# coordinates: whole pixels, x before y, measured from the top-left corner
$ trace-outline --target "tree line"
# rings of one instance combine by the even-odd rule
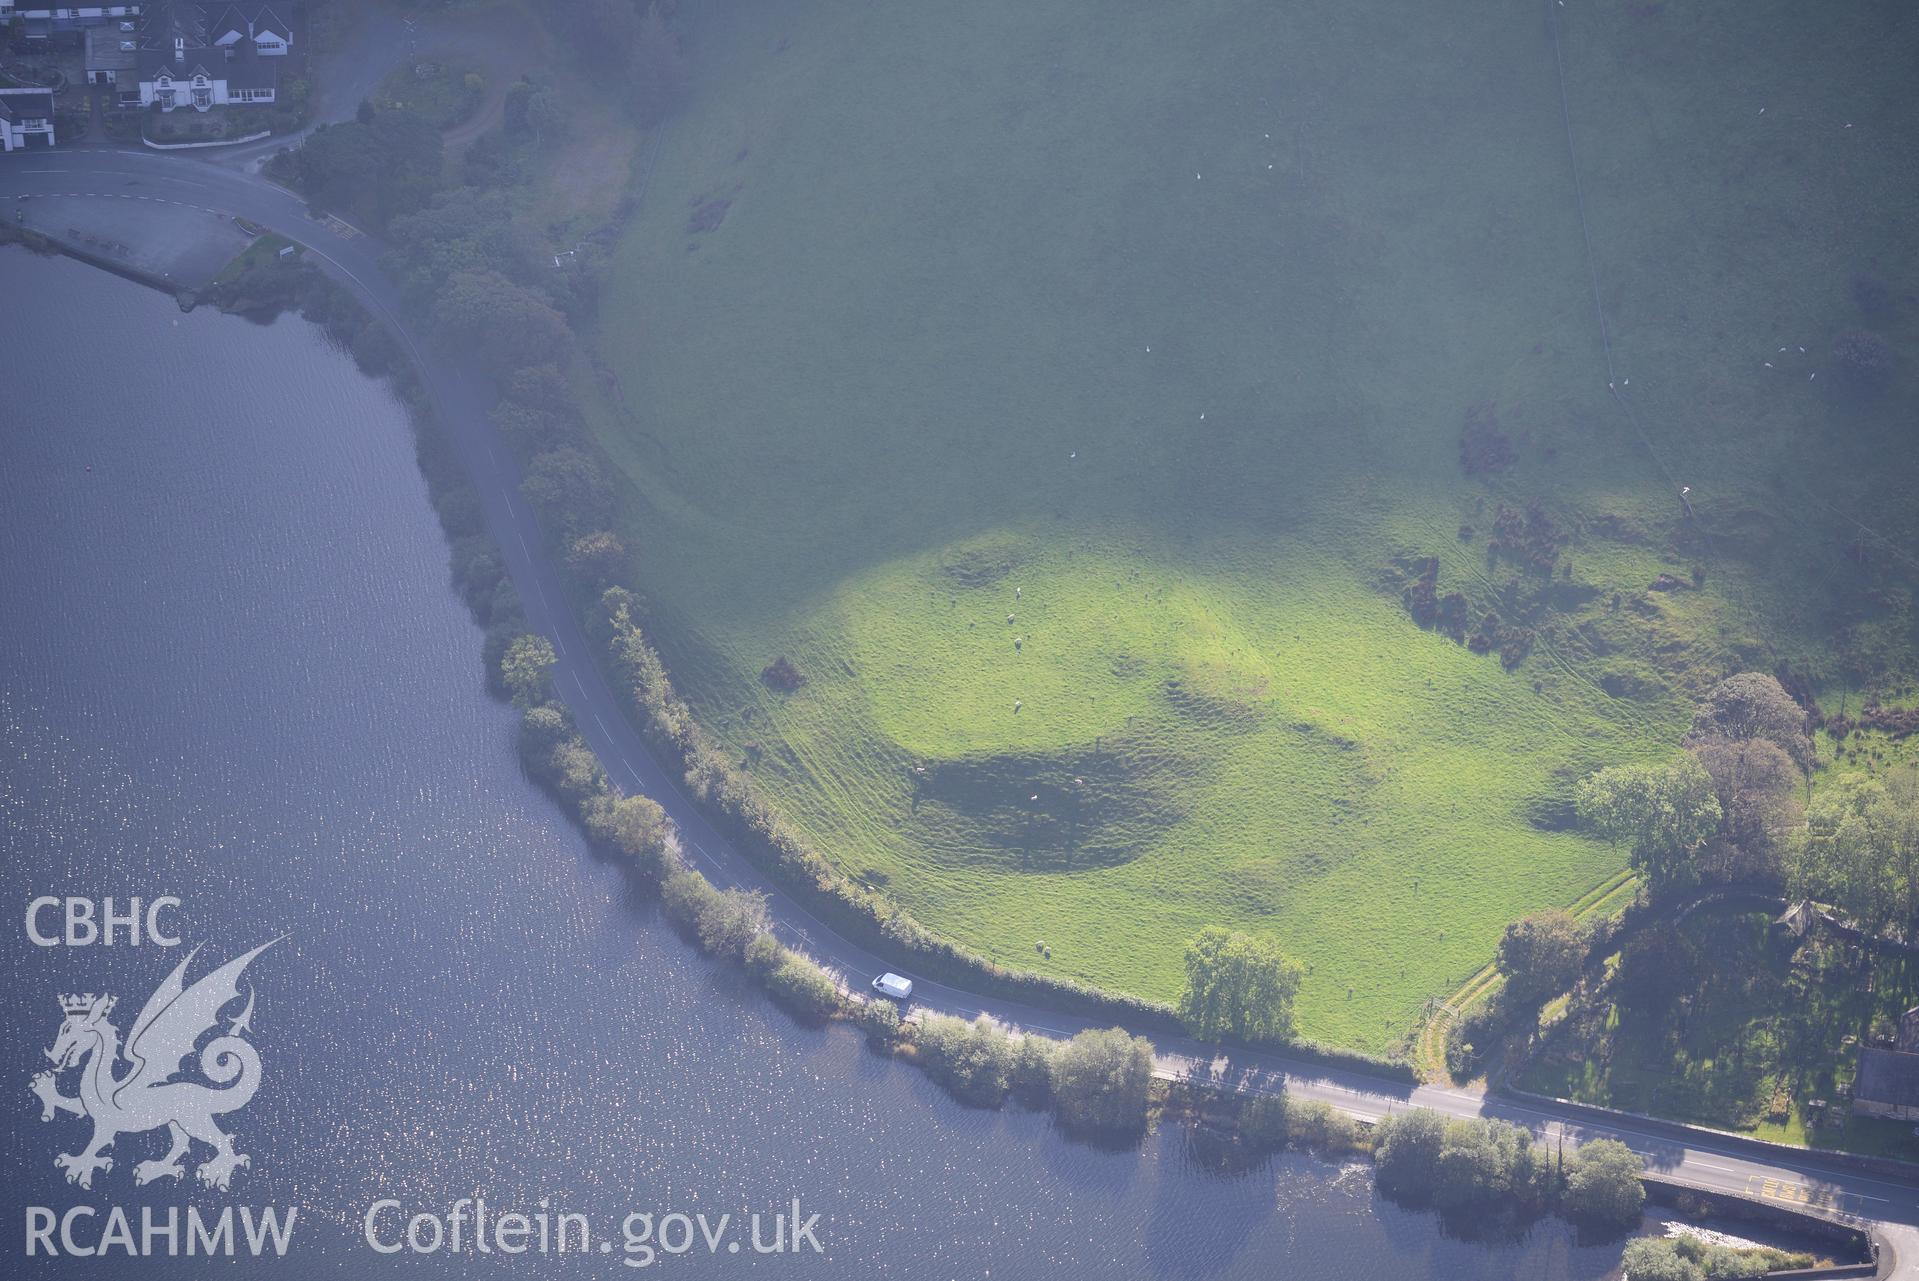
[[[1383,1118],[1374,1130],[1373,1150],[1380,1192],[1403,1205],[1436,1209],[1454,1229],[1479,1237],[1514,1233],[1545,1214],[1556,1211],[1587,1232],[1604,1235],[1624,1232],[1638,1224],[1645,1200],[1640,1157],[1616,1140],[1590,1140],[1567,1153],[1541,1147],[1527,1129],[1501,1120],[1448,1118],[1427,1109],[1412,1109]]]
[[[1748,671],[1720,681],[1699,702],[1677,752],[1667,761],[1599,769],[1574,788],[1575,812],[1586,827],[1626,850],[1641,887],[1633,913],[1653,912],[1703,888],[1734,885],[1827,903],[1864,932],[1919,940],[1919,772],[1907,767],[1876,775],[1846,774],[1813,788],[1816,758],[1811,715],[1772,675]],[[1495,964],[1506,981],[1498,993],[1454,1026],[1448,1042],[1449,1066],[1457,1076],[1477,1072],[1485,1049],[1508,1027],[1529,1028],[1546,1002],[1571,988],[1587,964],[1614,941],[1613,926],[1590,929],[1563,912],[1540,912],[1508,926],[1498,946]],[[1632,931],[1621,947],[1616,980],[1622,996],[1648,1007],[1678,998],[1698,968],[1691,944],[1674,925],[1656,924]]]
[[[1721,682],[1699,703],[1680,755],[1666,764],[1602,769],[1579,785],[1576,802],[1579,816],[1608,839],[1627,842],[1650,899],[1657,903],[1705,885],[1744,883],[1830,904],[1867,933],[1919,938],[1919,772],[1905,766],[1879,775],[1846,774],[1813,789],[1814,748],[1808,712],[1770,675],[1746,672]]]

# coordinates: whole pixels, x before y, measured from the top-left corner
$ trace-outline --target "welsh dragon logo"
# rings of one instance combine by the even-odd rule
[[[111,1171],[114,1161],[104,1154],[119,1136],[166,1127],[171,1146],[163,1158],[138,1162],[133,1169],[136,1185],[185,1175],[183,1161],[195,1140],[211,1146],[214,1154],[196,1167],[196,1177],[205,1185],[227,1190],[235,1170],[251,1163],[213,1119],[247,1106],[262,1079],[259,1055],[247,1039],[255,1004],[250,987],[244,1009],[198,1052],[199,1069],[214,1086],[175,1078],[203,1035],[219,1030],[221,1011],[239,997],[238,982],[246,967],[278,938],[249,951],[187,986],[183,977],[198,948],[192,950],[150,996],[132,1025],[123,1051],[118,1029],[109,1020],[117,999],[109,994],[65,995],[60,1000],[65,1019],[47,1056],[56,1066],[33,1077],[29,1089],[41,1100],[43,1122],[62,1112],[93,1119],[93,1137],[80,1152],[55,1156],[68,1181],[90,1189],[95,1172]],[[79,1091],[73,1098],[58,1092],[58,1073],[79,1068]]]

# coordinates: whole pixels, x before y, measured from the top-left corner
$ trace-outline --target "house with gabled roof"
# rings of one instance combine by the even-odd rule
[[[0,152],[8,153],[30,147],[51,147],[55,142],[53,92],[47,88],[0,88]]]
[[[191,0],[152,0],[142,20],[137,54],[138,106],[170,111],[187,108],[203,112],[216,106],[272,103],[278,99],[279,64],[293,48],[294,27],[283,15],[293,11],[287,0],[239,0],[210,7]],[[129,92],[126,105],[135,105]]]
[[[139,3],[54,4],[44,0],[0,0],[0,26],[19,25],[21,35],[30,40],[48,39],[57,33],[70,32],[137,18],[142,10]]]
[[[224,49],[232,49],[248,41],[261,56],[283,56],[289,52],[293,38],[291,24],[282,19],[270,3],[226,3],[210,6],[208,11],[217,14],[206,30],[212,46]]]
[[[1853,1112],[1857,1115],[1886,1118],[1901,1121],[1919,1121],[1919,1007],[1913,1007],[1900,1018],[1893,1049],[1866,1047],[1861,1049],[1853,1086]]]

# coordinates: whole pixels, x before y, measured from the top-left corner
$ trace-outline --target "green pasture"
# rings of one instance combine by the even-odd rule
[[[606,288],[593,358],[577,371],[602,445],[629,480],[627,530],[654,637],[695,709],[818,849],[968,946],[999,959],[1162,998],[1176,994],[1183,941],[1207,923],[1272,932],[1309,967],[1299,1010],[1305,1033],[1370,1050],[1401,1043],[1424,1006],[1482,967],[1503,924],[1528,910],[1571,903],[1619,871],[1624,853],[1565,829],[1571,781],[1599,765],[1671,751],[1697,688],[1730,670],[1790,662],[1833,673],[1838,628],[1907,570],[1913,530],[1910,371],[1874,396],[1844,395],[1829,354],[1834,334],[1859,325],[1855,274],[1913,288],[1914,116],[1898,107],[1916,37],[1897,8],[1572,3],[1560,11],[1572,115],[1615,363],[1640,427],[1609,397],[1544,5],[1039,3],[1005,0],[935,7],[757,1],[684,13],[694,95],[672,126]],[[1438,589],[1538,632],[1516,669],[1412,622],[1400,595],[1417,557],[1439,558]],[[1498,513],[1534,504],[1556,531],[1553,576],[1488,551]],[[1472,414],[1504,436],[1512,465],[1476,476],[1461,469],[1460,432]],[[1910,349],[1917,307],[1895,300],[1886,340]],[[760,674],[783,655],[806,682],[780,693]]]

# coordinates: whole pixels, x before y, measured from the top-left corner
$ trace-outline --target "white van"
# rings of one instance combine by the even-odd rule
[[[913,981],[891,972],[885,972],[874,979],[871,985],[874,990],[882,995],[895,1000],[903,1001],[910,998],[913,990]]]

